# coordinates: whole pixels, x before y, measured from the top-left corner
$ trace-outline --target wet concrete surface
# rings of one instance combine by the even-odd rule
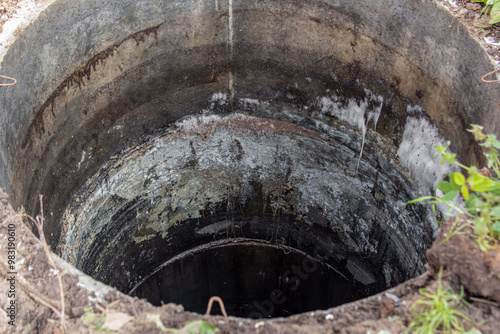
[[[361,142],[358,131],[329,126],[322,122],[308,128],[280,120],[275,121],[241,114],[231,114],[226,116],[208,115],[186,118],[164,133],[114,158],[82,188],[65,212],[63,224],[65,238],[60,244],[63,258],[89,275],[126,293],[163,263],[180,254],[214,241],[248,238],[294,248],[312,257],[318,256],[318,248],[327,257],[318,261],[339,271],[353,284],[362,286],[363,296],[374,294],[416,276],[424,271],[425,251],[431,243],[434,231],[429,219],[430,209],[417,206],[409,209],[405,203],[418,195],[418,185],[408,180],[402,168],[395,162],[396,150],[371,130],[367,135],[366,145],[360,159]],[[288,110],[282,117],[295,117]]]

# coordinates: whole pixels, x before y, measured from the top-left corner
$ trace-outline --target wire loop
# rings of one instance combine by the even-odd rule
[[[481,79],[483,82],[488,83],[495,83],[500,82],[500,80],[486,80],[485,78],[499,71],[500,71],[500,69],[497,69],[484,75]]]
[[[1,83],[0,86],[12,86],[16,84],[17,82],[17,80],[13,78],[6,76],[0,75],[0,78],[4,78],[10,80],[14,81],[12,82],[14,83],[10,83],[4,84],[6,83]]]

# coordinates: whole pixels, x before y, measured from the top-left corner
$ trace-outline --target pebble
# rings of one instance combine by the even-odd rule
[[[476,3],[467,3],[466,6],[467,9],[472,10],[481,10],[481,8],[482,8],[480,4]]]
[[[262,321],[260,322],[259,322],[255,324],[255,328],[258,328],[266,324]]]
[[[474,26],[478,28],[482,28],[484,29],[491,28],[492,26],[489,22],[490,18],[485,16],[482,16],[479,18],[476,17],[473,23]]]
[[[461,9],[457,12],[457,16],[462,17],[466,15],[467,15],[468,11],[467,9],[463,8]]]
[[[395,305],[395,306],[399,306],[400,302],[400,298],[395,295],[390,293],[386,293],[385,296],[393,300]]]

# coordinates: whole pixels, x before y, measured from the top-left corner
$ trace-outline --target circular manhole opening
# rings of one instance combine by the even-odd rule
[[[2,60],[2,67],[18,80],[17,90],[0,90],[0,104],[7,110],[0,118],[5,135],[0,138],[0,185],[7,190],[15,207],[24,206],[33,217],[39,212],[38,194],[44,194],[45,233],[52,248],[72,266],[121,291],[146,298],[155,304],[178,302],[191,311],[202,312],[209,296],[222,296],[231,315],[254,318],[281,316],[333,306],[377,293],[422,273],[435,228],[430,208],[405,205],[407,201],[432,192],[435,184],[451,170],[436,163],[433,146],[448,139],[465,164],[477,163],[482,158],[465,130],[471,122],[486,124],[489,134],[497,128],[498,89],[471,84],[471,79],[491,71],[491,60],[460,26],[449,30],[450,15],[432,2],[403,2],[388,6],[386,1],[353,2],[317,1],[176,1],[124,0],[119,2],[57,0],[21,34]],[[454,53],[458,45],[465,52],[459,57],[442,57]]]
[[[291,248],[270,243],[242,240],[232,240],[224,243],[212,243],[195,250],[191,250],[170,260],[143,280],[132,290],[130,294],[146,299],[155,305],[171,302],[182,304],[185,310],[201,313],[205,312],[208,300],[213,296],[218,296],[224,301],[227,313],[234,316],[251,318],[280,317],[321,309],[325,309],[364,297],[363,286],[356,286],[338,270],[304,253]],[[212,314],[223,314],[214,307]]]
[[[202,312],[211,295],[222,297],[230,314],[249,317],[276,317],[317,309],[325,309],[375,294],[422,273],[426,262],[425,251],[430,245],[434,231],[429,221],[431,210],[422,206],[407,207],[405,203],[417,195],[417,187],[396,163],[388,161],[385,153],[390,150],[382,139],[372,141],[361,149],[357,130],[338,127],[337,123],[323,126],[320,131],[289,122],[231,113],[226,115],[205,115],[186,118],[155,136],[113,158],[77,192],[64,213],[63,226],[67,232],[59,247],[63,257],[93,277],[124,292],[146,298],[156,305],[171,302],[181,303],[188,310]]]

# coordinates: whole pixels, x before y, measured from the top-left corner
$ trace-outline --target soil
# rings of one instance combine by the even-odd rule
[[[468,306],[461,310],[476,323],[465,323],[467,328],[477,327],[482,333],[496,333],[500,324],[500,248],[486,252],[481,252],[469,235],[465,234],[454,235],[448,242],[442,243],[455,219],[441,225],[439,236],[428,253],[429,263],[426,274],[373,297],[325,311],[310,312],[282,319],[256,320],[217,316],[207,316],[183,311],[182,306],[170,304],[155,308],[145,301],[123,295],[115,291],[108,293],[102,301],[77,283],[78,279],[76,275],[65,273],[59,266],[58,271],[63,283],[65,312],[67,316],[66,326],[69,333],[100,333],[106,327],[118,333],[161,333],[160,322],[167,328],[180,328],[190,321],[205,320],[218,328],[220,333],[377,333],[384,331],[391,333],[402,333],[413,316],[408,307],[420,296],[419,289],[424,288],[432,290],[437,288],[437,271],[443,266],[443,283],[458,292],[463,285]],[[37,333],[62,333],[61,322],[57,312],[61,311],[59,286],[56,271],[51,266],[41,243],[25,225],[20,216],[14,212],[8,203],[6,195],[0,189],[0,333],[22,332]],[[487,48],[491,56],[500,62],[499,47],[493,44],[500,42],[500,25],[488,25],[488,18],[480,16],[482,5],[475,2],[463,0],[438,0],[451,10]],[[7,251],[9,224],[15,225],[16,241],[16,305],[17,309],[16,326],[9,325],[6,311],[9,305],[6,291],[10,290]],[[0,2],[0,34],[4,22],[15,14],[19,0]],[[104,324],[99,325],[97,319],[89,320],[93,315],[99,319],[103,314]],[[467,222],[464,217],[459,217],[459,225]]]
[[[498,67],[500,67],[500,24],[490,25],[489,9],[483,14],[484,4],[467,0],[435,0],[446,7],[467,27],[471,34],[476,37],[494,60],[496,60]],[[494,80],[494,78],[489,77],[490,80]]]
[[[2,1],[0,4],[0,34],[3,30],[3,24],[8,20],[13,17],[20,5],[18,4],[23,0],[10,0],[8,1]]]

